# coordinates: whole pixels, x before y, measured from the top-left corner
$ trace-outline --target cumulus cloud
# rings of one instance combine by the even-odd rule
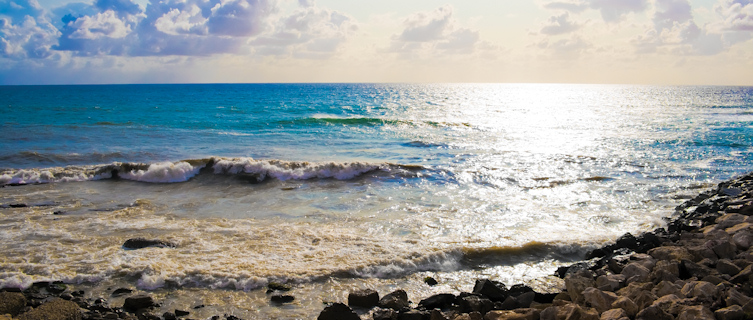
[[[405,56],[420,55],[430,55],[439,53],[448,54],[471,54],[481,50],[494,50],[496,47],[482,40],[479,31],[468,28],[461,27],[454,17],[454,9],[450,6],[443,6],[431,11],[414,13],[404,19],[402,31],[392,36],[390,47],[385,51],[401,54]]]
[[[55,45],[60,32],[56,29],[44,15],[44,11],[35,0],[19,0],[15,1],[6,1],[0,2],[0,56],[3,57],[17,60],[29,58],[36,58],[34,59],[46,58],[52,55],[51,47]]]
[[[572,35],[570,37],[553,41],[546,39],[541,41],[536,44],[537,47],[548,52],[551,56],[562,59],[571,59],[576,58],[593,47],[593,45],[588,41],[577,35]]]
[[[648,6],[648,0],[589,0],[583,1],[577,0],[575,1],[556,1],[545,3],[543,8],[554,10],[562,10],[574,13],[579,13],[589,9],[593,9],[599,11],[604,21],[610,23],[621,21],[628,13],[637,13],[645,11]]]
[[[753,0],[720,0],[718,4],[715,7],[715,11],[722,17],[721,28],[725,31],[734,31],[753,32]]]
[[[619,21],[627,14],[633,12],[643,12],[647,7],[647,0],[591,0],[590,7],[599,11],[600,11],[603,20],[607,22],[615,22]]]
[[[566,12],[560,15],[550,17],[545,25],[541,28],[540,33],[548,35],[557,35],[562,34],[569,33],[576,30],[580,28],[580,25],[569,20],[569,14]]]
[[[335,54],[342,44],[358,30],[358,24],[352,17],[337,11],[314,7],[310,5],[304,5],[303,8],[297,10],[290,15],[281,18],[274,24],[273,32],[256,38],[250,43],[259,55],[292,56],[302,58],[325,58]]]
[[[722,34],[705,27],[699,27],[694,21],[690,4],[687,0],[656,0],[654,13],[652,19],[653,25],[642,34],[630,39],[638,53],[652,53],[660,51],[677,55],[714,55],[724,51],[729,45]]]

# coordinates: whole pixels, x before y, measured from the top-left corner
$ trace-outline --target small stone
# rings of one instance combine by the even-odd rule
[[[352,307],[357,307],[370,308],[376,306],[379,302],[379,296],[378,292],[372,289],[364,289],[350,292],[348,296],[348,305]]]
[[[424,283],[425,283],[430,286],[434,286],[438,284],[437,280],[432,277],[428,276],[423,279]]]
[[[349,307],[342,303],[335,303],[331,305],[324,308],[317,318],[319,320],[360,320],[360,317]]]

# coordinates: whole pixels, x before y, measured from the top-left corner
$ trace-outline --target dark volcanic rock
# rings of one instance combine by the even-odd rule
[[[372,289],[364,289],[350,292],[348,296],[348,305],[352,307],[357,307],[370,308],[376,306],[379,302],[379,296],[378,292]]]
[[[119,288],[115,290],[114,290],[112,294],[110,295],[113,297],[117,297],[132,293],[133,291],[132,289],[124,288]]]
[[[170,248],[174,248],[178,246],[167,241],[157,240],[153,240],[142,238],[133,238],[125,241],[122,248],[132,250],[144,248],[149,247]]]
[[[480,279],[476,281],[473,289],[473,293],[478,294],[485,296],[491,300],[500,302],[505,300],[509,296],[508,291],[504,284],[491,281],[487,279]]]
[[[335,303],[326,307],[319,315],[317,319],[320,320],[360,320],[360,317],[349,307],[344,304],[340,303]]]
[[[399,289],[393,292],[386,295],[380,299],[378,305],[383,308],[387,308],[395,310],[399,310],[403,308],[407,308],[410,303],[406,291],[402,290],[403,289]]]
[[[132,296],[125,299],[123,309],[127,311],[136,311],[141,309],[145,309],[157,306],[156,305],[152,297],[148,295],[144,294],[140,294],[138,295]]]
[[[289,295],[275,294],[270,297],[270,300],[275,303],[281,303],[279,304],[285,303],[289,303],[295,301],[295,297],[291,295]]]
[[[436,309],[447,309],[452,306],[452,305],[456,300],[456,296],[452,294],[437,294],[420,301],[417,308],[428,310]]]

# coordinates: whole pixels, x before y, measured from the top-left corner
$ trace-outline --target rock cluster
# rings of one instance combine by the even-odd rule
[[[173,320],[190,316],[190,311],[176,309],[172,312],[166,312],[160,315],[154,312],[159,305],[150,295],[140,293],[132,294],[133,290],[125,288],[118,288],[112,292],[112,297],[128,295],[122,306],[111,306],[105,298],[85,299],[83,291],[72,291],[64,284],[60,282],[37,282],[24,291],[10,288],[2,289],[0,293],[0,320],[93,320],[115,320],[119,319],[136,320]],[[223,317],[217,316],[210,318],[214,320],[240,320],[236,317],[231,315],[224,315]]]
[[[614,320],[689,319],[730,320],[753,319],[753,173],[742,177],[719,184],[715,189],[703,193],[677,207],[677,215],[667,226],[638,236],[626,234],[614,243],[593,251],[587,255],[587,261],[558,269],[556,275],[564,278],[565,290],[555,295],[541,294],[522,284],[508,288],[503,284],[488,280],[477,280],[472,293],[434,295],[413,306],[404,291],[398,290],[379,299],[376,292],[365,290],[351,292],[348,301],[352,308],[371,308],[369,315],[374,319],[458,320],[477,319]],[[325,308],[317,319],[358,319],[352,309],[339,302]]]

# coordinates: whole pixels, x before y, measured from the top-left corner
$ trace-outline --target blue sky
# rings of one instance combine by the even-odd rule
[[[0,84],[135,83],[198,82],[510,82],[753,85],[753,0],[591,0],[447,1],[237,0],[0,0]]]

